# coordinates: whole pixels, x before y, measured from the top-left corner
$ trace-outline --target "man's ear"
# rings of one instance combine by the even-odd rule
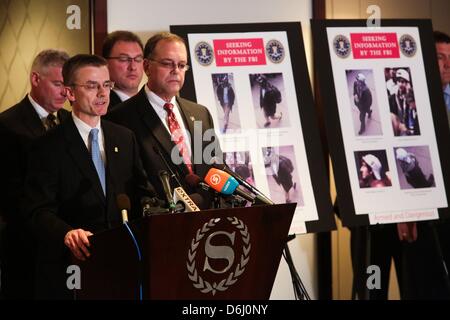
[[[151,62],[150,60],[145,58],[143,62],[143,66],[144,72],[148,78],[149,76],[150,78],[150,74],[149,67]]]
[[[40,80],[40,77],[38,73],[34,71],[32,72],[31,72],[30,76],[30,80],[31,84],[33,87],[37,87]]]
[[[68,100],[72,103],[76,100],[75,97],[73,89],[73,87],[66,86],[65,88],[66,92],[66,96]]]

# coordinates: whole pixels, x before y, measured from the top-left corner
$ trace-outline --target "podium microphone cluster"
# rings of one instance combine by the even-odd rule
[[[186,182],[192,186],[199,186],[205,189],[211,188],[221,194],[225,196],[237,195],[250,202],[250,203],[254,203],[255,197],[251,194],[244,190],[239,187],[239,182],[233,177],[229,174],[221,170],[214,168],[210,168],[203,180],[204,182],[201,181],[201,178],[193,174],[186,176]]]
[[[254,199],[260,203],[271,205],[275,204],[273,201],[266,196],[254,186],[249,183],[242,177],[238,174],[234,172],[226,165],[219,161],[219,158],[215,157],[214,156],[211,160],[211,166],[221,171],[223,171],[231,176],[238,181],[239,184],[243,186],[254,194]]]

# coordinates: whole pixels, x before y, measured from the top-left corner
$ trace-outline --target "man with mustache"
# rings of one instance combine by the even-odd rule
[[[186,175],[196,173],[200,175],[207,168],[208,158],[218,155],[222,158],[218,145],[218,140],[215,136],[213,128],[213,121],[209,112],[206,107],[177,96],[184,83],[186,73],[189,69],[187,51],[183,38],[168,32],[162,32],[156,34],[147,41],[144,50],[144,70],[148,78],[146,86],[136,95],[115,108],[112,112],[108,114],[107,118],[134,131],[140,147],[141,157],[143,164],[151,183],[155,186],[161,198],[165,198],[163,188],[158,175],[158,170],[168,170],[161,155],[175,173],[179,176],[182,184]],[[187,185],[183,185],[187,192],[196,192]],[[197,133],[194,140],[194,127],[198,128]]]
[[[111,81],[115,83],[114,87],[110,93],[110,103],[108,111],[112,110],[116,105],[128,99],[138,93],[140,84],[143,76],[143,44],[139,37],[135,34],[129,31],[118,30],[109,34],[104,41],[102,49],[102,55],[108,62],[108,67]]]

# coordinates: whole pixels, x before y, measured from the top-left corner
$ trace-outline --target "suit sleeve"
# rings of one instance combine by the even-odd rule
[[[28,220],[30,226],[34,234],[38,240],[42,240],[49,244],[55,241],[62,246],[65,234],[73,228],[61,219],[58,215],[58,193],[59,171],[58,158],[55,152],[56,146],[51,143],[42,143],[47,142],[40,139],[32,146],[28,164],[28,173],[25,181],[23,201],[23,210],[24,218]]]
[[[139,147],[134,134],[132,132],[133,160],[134,188],[135,188],[134,193],[133,205],[132,208],[141,208],[140,200],[144,197],[149,197],[151,198],[156,197],[156,192],[153,186],[150,182],[146,173],[143,167],[142,161],[140,157]],[[132,210],[132,219],[138,218],[142,216],[140,210]]]

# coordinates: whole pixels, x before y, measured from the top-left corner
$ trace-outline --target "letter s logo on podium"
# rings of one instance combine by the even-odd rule
[[[239,277],[243,274],[250,259],[250,252],[251,248],[250,235],[248,228],[243,221],[235,217],[227,217],[226,219],[222,218],[212,218],[196,231],[187,256],[187,272],[188,278],[192,281],[195,288],[206,294],[210,293],[214,295],[219,292],[223,292],[236,283]]]
[[[234,245],[236,232],[230,233],[223,231],[217,231],[208,236],[205,245],[205,253],[206,255],[203,270],[204,271],[208,270],[214,273],[219,274],[225,273],[228,269],[229,270],[233,263],[235,258],[234,252],[232,247],[226,246],[216,246],[211,243],[212,239],[217,236],[224,235],[230,239],[232,245]],[[208,258],[215,259],[224,259],[228,262],[227,266],[223,269],[218,271],[211,267],[209,263]]]

